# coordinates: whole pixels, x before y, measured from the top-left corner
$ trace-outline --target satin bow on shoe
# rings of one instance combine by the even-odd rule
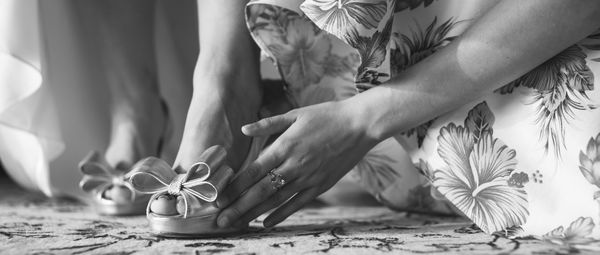
[[[153,201],[160,196],[166,194],[183,197],[185,206],[184,218],[202,211],[203,205],[202,201],[210,203],[216,200],[219,192],[219,188],[224,186],[233,174],[233,170],[223,163],[227,154],[221,146],[213,146],[205,151],[201,157],[201,161],[192,165],[186,173],[177,173],[172,169],[170,165],[163,160],[153,157],[146,158],[134,166],[129,179],[130,184],[137,192],[145,194],[153,194],[145,212],[150,213],[150,206]],[[211,167],[217,170],[213,173]]]
[[[132,202],[136,197],[136,193],[131,184],[126,181],[129,177],[129,176],[126,172],[117,170],[110,166],[102,156],[97,152],[91,152],[80,162],[79,167],[84,176],[80,182],[79,185],[82,190],[89,193],[96,190],[101,192],[112,186],[120,186],[125,187],[130,190]]]

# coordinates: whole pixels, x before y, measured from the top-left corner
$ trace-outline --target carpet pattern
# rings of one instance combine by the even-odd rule
[[[317,207],[304,209],[275,228],[267,229],[261,228],[260,218],[252,223],[250,232],[233,237],[204,239],[165,239],[148,234],[145,216],[125,217],[97,216],[92,209],[76,201],[60,199],[49,199],[37,194],[28,193],[12,184],[3,181],[0,185],[0,254],[7,254],[345,254],[378,254],[382,253],[421,254],[439,253],[448,254],[564,254],[578,251],[532,239],[510,240],[501,237],[486,235],[463,218],[440,217],[394,212],[382,207]]]

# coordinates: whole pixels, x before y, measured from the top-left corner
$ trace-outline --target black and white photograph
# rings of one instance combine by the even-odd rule
[[[600,254],[600,21],[600,0],[0,0],[0,254],[126,254],[245,254]]]

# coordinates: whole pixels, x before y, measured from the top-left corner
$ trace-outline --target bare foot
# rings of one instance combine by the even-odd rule
[[[216,60],[212,58],[199,57],[194,76],[194,93],[189,108],[182,140],[175,164],[182,170],[188,169],[200,155],[203,151],[213,145],[222,145],[228,150],[228,164],[237,172],[242,165],[250,149],[251,139],[241,134],[241,126],[258,120],[258,114],[262,99],[262,90],[260,84],[260,79],[258,55],[258,50],[254,48],[230,59]]]

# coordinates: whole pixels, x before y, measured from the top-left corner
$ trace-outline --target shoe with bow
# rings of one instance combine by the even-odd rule
[[[214,203],[219,193],[228,183],[234,175],[233,170],[225,164],[226,152],[222,146],[213,146],[204,151],[197,162],[186,173],[177,173],[163,160],[153,157],[143,159],[134,166],[129,179],[131,186],[138,192],[144,194],[152,194],[146,210],[149,224],[154,234],[169,237],[190,237],[224,235],[238,232],[242,229],[234,228],[219,228],[216,223],[216,218],[220,210]]]

